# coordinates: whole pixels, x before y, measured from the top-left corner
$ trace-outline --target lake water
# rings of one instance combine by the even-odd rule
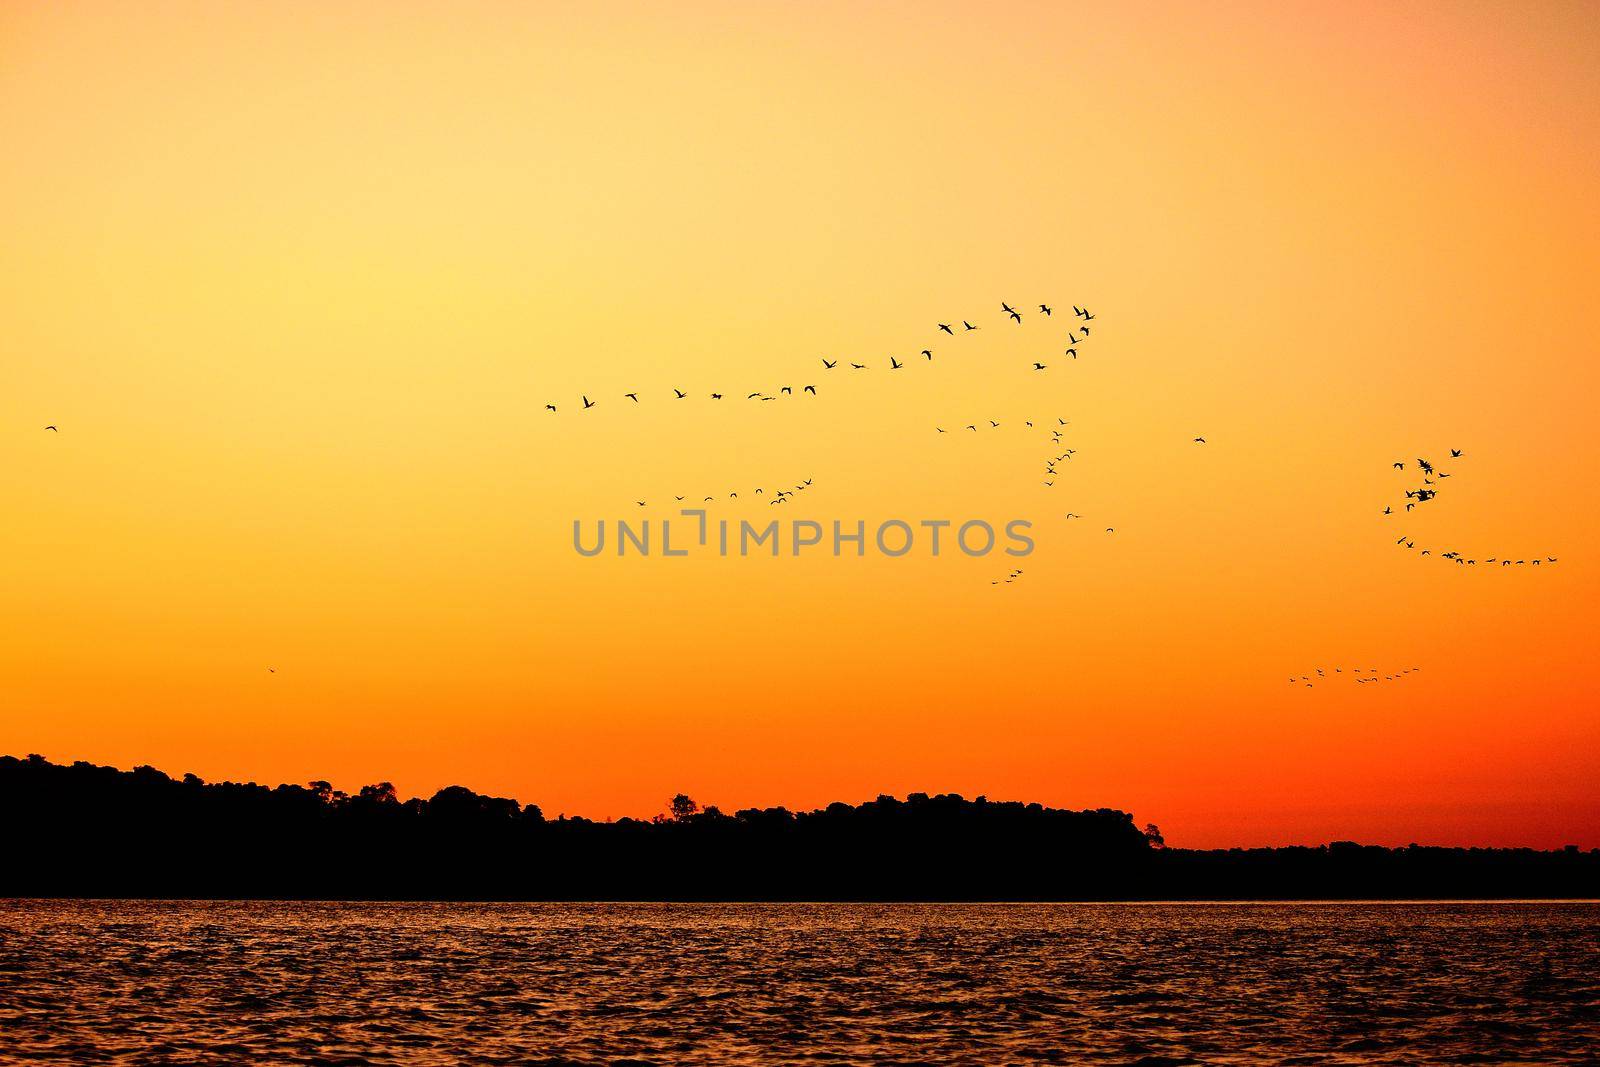
[[[0,1063],[573,1064],[1088,1063],[1134,1064],[1591,1063],[1600,1055],[1600,904],[1576,904],[524,905],[0,901]]]

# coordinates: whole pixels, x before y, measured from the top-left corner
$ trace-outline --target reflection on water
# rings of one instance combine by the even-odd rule
[[[1592,1063],[1600,1041],[1600,904],[994,905],[516,905],[82,902],[0,901],[0,1062],[297,1063],[952,1063],[1069,1062],[1144,1063]]]

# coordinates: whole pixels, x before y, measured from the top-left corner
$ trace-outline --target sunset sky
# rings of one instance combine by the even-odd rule
[[[325,778],[344,790],[387,778],[408,796],[455,783],[594,818],[652,814],[679,789],[727,810],[940,791],[1131,811],[1183,846],[1323,841],[1600,847],[1600,427],[1600,195],[1600,9],[1590,5],[569,4],[566,3],[7,3],[0,16],[0,750],[269,783]],[[571,524],[669,515],[709,494],[712,519],[1033,521],[1030,557],[581,558]],[[1392,684],[1288,684],[1333,667],[1421,668]],[[1419,455],[1451,473],[1435,501],[1398,516]],[[1437,558],[1445,550],[1558,564],[1467,569]],[[1074,303],[1097,315],[1076,362],[1062,355]],[[1054,419],[1076,453],[1043,485]],[[814,482],[784,509],[752,493]],[[948,338],[935,325],[964,318],[982,329]],[[993,432],[934,432],[993,418]]]

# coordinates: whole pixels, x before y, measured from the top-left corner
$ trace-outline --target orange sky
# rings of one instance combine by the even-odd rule
[[[6,4],[0,20],[0,750],[264,781],[394,782],[409,795],[457,782],[590,817],[649,814],[678,789],[729,809],[935,790],[1130,810],[1187,846],[1328,840],[1600,846],[1596,444],[1600,13],[1586,5],[1167,6],[385,3]],[[713,517],[770,519],[752,489],[815,480],[786,519],[1031,518],[1037,547],[1017,584],[995,587],[1010,558],[580,559],[571,548],[571,521],[670,515],[673,495],[718,495]],[[1440,498],[1412,517],[1381,516],[1412,482],[1389,463],[1464,449]],[[1399,535],[1481,557],[1555,555],[1558,566],[1469,570],[1395,547]],[[1288,676],[1348,664],[1422,670],[1394,684],[1289,686]],[[1061,416],[1077,454],[1045,488],[1047,440],[1017,424]],[[1096,332],[1075,363],[1060,355],[1072,303],[1094,308]],[[815,383],[819,396],[746,403],[746,392]],[[992,418],[1002,431],[938,436],[932,427]],[[1009,324],[998,301],[1058,311]],[[964,318],[984,329],[947,339],[933,325]],[[871,371],[822,370],[840,354]]]

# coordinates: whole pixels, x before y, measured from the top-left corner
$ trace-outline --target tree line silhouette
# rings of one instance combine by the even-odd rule
[[[1600,896],[1600,851],[1363,846],[1345,842],[1313,847],[1200,850],[1167,848],[1154,825],[1139,829],[1130,814],[1110,809],[1074,811],[1027,803],[920,794],[794,813],[780,807],[724,813],[679,793],[654,820],[546,818],[539,807],[450,785],[427,799],[401,800],[388,782],[347,794],[324,782],[272,787],[171,776],[148,766],[132,770],[0,755],[0,823],[8,861],[0,865],[0,896],[373,899],[926,900],[1042,900],[1587,897]]]

